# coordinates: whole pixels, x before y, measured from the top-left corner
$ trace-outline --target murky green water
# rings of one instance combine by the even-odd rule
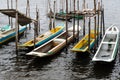
[[[95,64],[95,63],[91,61],[93,56],[93,54],[85,53],[86,54],[78,53],[78,54],[70,52],[70,50],[73,46],[74,44],[71,43],[68,47],[68,52],[65,51],[65,49],[63,49],[56,55],[52,57],[48,58],[42,58],[29,57],[25,55],[27,53],[24,51],[19,51],[19,55],[17,56],[16,57],[15,50],[15,43],[16,42],[12,41],[7,44],[1,46],[0,49],[0,80],[119,80],[120,78],[120,55],[119,51],[114,62],[110,64]],[[105,11],[105,22],[106,28],[113,24],[117,25],[119,29],[120,23],[120,4],[119,6],[120,0],[114,0],[116,1],[110,0],[104,0],[103,3],[104,3]],[[31,17],[34,18],[35,18],[35,11],[36,5],[37,3],[39,10],[40,8],[41,33],[42,33],[48,30],[50,28],[48,26],[49,20],[46,15],[47,11],[47,0],[30,0],[31,10]],[[19,5],[18,3],[19,9],[20,11],[25,13],[25,10],[26,0],[19,0]],[[22,36],[20,42],[24,42],[28,40],[32,37],[33,37],[33,30],[29,31],[28,29],[27,35],[27,39],[26,40],[24,36]],[[1,25],[5,25],[8,24],[8,18],[2,15],[0,15],[0,23]],[[6,6],[6,2],[3,0],[1,0],[1,3],[0,8],[5,8]],[[61,23],[61,21],[56,21],[56,23]],[[70,26],[73,23],[69,23]],[[80,35],[82,36],[82,31]],[[87,6],[91,6],[91,3],[90,5]],[[91,0],[90,1],[88,0],[90,2]]]

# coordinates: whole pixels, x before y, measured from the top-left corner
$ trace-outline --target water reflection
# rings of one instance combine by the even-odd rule
[[[94,75],[97,79],[108,78],[111,76],[112,70],[113,72],[115,62],[110,63],[106,63],[102,62],[103,63],[95,63],[93,67],[93,77]]]

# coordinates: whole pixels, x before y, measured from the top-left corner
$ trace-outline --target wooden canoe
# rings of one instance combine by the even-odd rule
[[[12,28],[10,29],[0,33],[0,44],[6,43],[5,42],[10,40],[10,39],[14,38],[16,34],[15,29],[16,28]],[[23,27],[20,27],[19,32],[19,34],[21,34],[27,29],[24,25]]]
[[[65,47],[66,43],[66,37],[67,33],[65,32],[63,32],[63,33],[59,35],[53,39],[46,43],[42,45],[30,52],[25,55],[30,55],[34,56],[43,57],[51,56],[55,54],[59,51],[64,47]],[[72,29],[74,28],[70,28],[68,31],[68,38],[67,39],[69,44],[73,39],[73,30]],[[77,34],[77,29],[75,29],[75,37]],[[79,31],[81,28],[80,26]]]
[[[43,34],[37,37],[35,41],[35,47],[37,47],[43,44],[56,36],[63,32],[64,26],[58,25],[58,26],[51,30],[46,32],[46,33]],[[18,46],[21,47],[24,48],[22,47],[27,48],[33,48],[34,46],[34,39],[30,40]]]
[[[103,38],[97,51],[92,60],[93,61],[99,61],[108,62],[112,62],[114,60],[117,53],[118,46],[119,42],[119,31],[117,27],[116,26],[112,26],[107,29]]]
[[[0,28],[0,33],[4,32],[11,29],[11,26],[10,25],[6,25],[1,27]]]
[[[87,51],[89,47],[87,46],[89,45],[88,40],[88,34],[80,40],[71,50],[71,51],[76,52],[86,52]],[[95,38],[94,34],[93,29],[90,34],[90,49],[94,47],[95,39]]]

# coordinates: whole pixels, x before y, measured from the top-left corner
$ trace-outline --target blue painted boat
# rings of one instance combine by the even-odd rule
[[[58,35],[63,32],[64,26],[63,25],[59,25],[57,26],[53,29],[49,31],[48,31],[45,33],[35,38],[35,47],[37,47],[43,44],[52,39]],[[20,45],[19,44],[19,48],[33,48],[34,46],[34,39],[30,40]]]
[[[7,25],[0,27],[0,33],[2,33],[3,32],[11,29],[11,26],[10,25]]]
[[[12,28],[10,29],[0,33],[0,45],[6,42],[15,37],[16,34],[15,29],[16,28]],[[28,28],[24,26],[25,27],[20,27],[19,32],[19,34],[21,34]]]

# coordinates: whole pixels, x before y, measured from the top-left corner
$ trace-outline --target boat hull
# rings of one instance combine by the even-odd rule
[[[113,26],[107,29],[105,34],[101,42],[99,47],[92,60],[92,61],[101,62],[110,62],[114,61],[117,54],[118,49],[119,45],[118,47],[119,43],[119,29],[118,31],[117,27]]]
[[[45,57],[54,55],[66,46],[66,37],[67,33],[65,32],[62,33],[53,39],[42,45],[30,52],[25,55],[30,55],[40,57]],[[71,29],[72,29],[71,27],[68,31],[67,43],[70,43],[73,39],[73,33]],[[78,36],[77,35],[77,32],[75,32],[75,36],[74,37]]]
[[[49,31],[37,37],[36,39],[39,39],[35,42],[35,47],[41,46],[43,44],[52,39],[58,35],[63,32],[64,27],[63,26],[59,26],[55,28],[55,30],[57,30],[57,31],[54,32],[54,29],[52,29],[51,31]],[[30,40],[18,46],[22,48],[33,48],[34,47],[34,40],[32,39],[32,40]],[[58,30],[57,29],[58,29]]]
[[[3,44],[11,39],[15,37],[16,33],[14,28],[14,31],[9,34],[4,36],[0,38],[0,44]],[[28,27],[23,27],[19,30],[19,34],[22,34],[27,28]]]

